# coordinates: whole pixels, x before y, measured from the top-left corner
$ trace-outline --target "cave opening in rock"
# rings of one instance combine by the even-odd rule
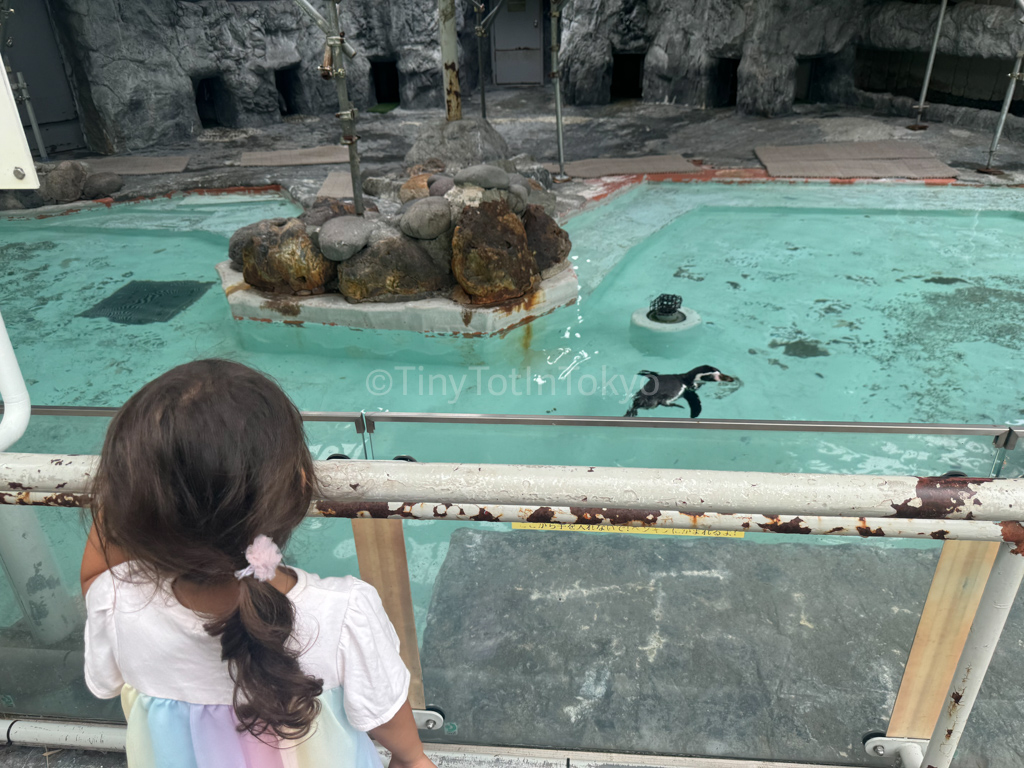
[[[1000,111],[1007,86],[1007,73],[1012,69],[1013,61],[1009,59],[955,56],[938,52],[935,60],[927,98],[930,103]],[[857,47],[854,65],[854,86],[861,91],[890,94],[918,99],[927,64],[928,52],[896,51]],[[1024,116],[1024,99],[1019,88],[1011,104],[1010,113],[1017,116]]]
[[[732,107],[737,105],[738,87],[738,71],[741,59],[736,58],[718,58],[716,62],[712,76],[712,84],[708,107]]]
[[[301,99],[302,83],[298,64],[275,71],[275,84],[277,92],[279,109],[282,116],[294,115],[301,113]]]
[[[823,89],[822,85],[823,69],[823,60],[819,57],[798,59],[795,75],[794,98],[795,103],[816,103],[822,100]]]
[[[370,61],[372,83],[377,104],[381,105],[400,104],[400,87],[397,61],[393,60]]]
[[[643,93],[643,78],[646,53],[613,53],[612,73],[610,95],[611,101],[642,99]]]
[[[203,128],[221,127],[228,126],[228,93],[222,77],[218,75],[205,78],[195,79],[195,100],[198,115]]]

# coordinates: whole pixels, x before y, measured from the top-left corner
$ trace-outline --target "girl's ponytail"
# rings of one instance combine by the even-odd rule
[[[297,651],[286,647],[294,625],[294,608],[289,598],[267,582],[246,575],[240,579],[238,607],[234,612],[206,624],[205,629],[212,635],[221,639],[222,659],[227,662],[235,686],[233,707],[240,724],[239,730],[246,730],[258,737],[270,730],[281,739],[297,739],[307,735],[320,709],[319,696],[323,689],[323,681],[306,675],[300,668]]]

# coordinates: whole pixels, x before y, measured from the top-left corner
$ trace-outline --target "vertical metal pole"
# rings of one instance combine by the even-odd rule
[[[1005,544],[1000,547],[947,695],[945,703],[925,752],[922,765],[932,768],[949,768],[971,710],[976,700],[1004,626],[1024,576],[1024,555],[1014,553],[1013,544]]]
[[[461,120],[462,116],[461,94],[458,70],[458,50],[456,30],[456,21],[455,0],[439,0],[440,42],[443,65],[443,81],[446,111],[446,117],[449,122]]]
[[[341,119],[343,132],[342,143],[348,147],[350,168],[356,215],[363,215],[364,211],[358,148],[358,136],[355,131],[357,112],[352,106],[349,98],[343,57],[345,48],[344,37],[341,31],[338,9],[335,0],[327,0],[327,22],[329,29],[327,41],[331,56],[331,76],[335,81],[340,110],[337,116]]]
[[[1008,113],[1020,76],[1021,67],[1024,60],[1024,50],[1019,51],[1012,71],[1009,76],[1010,80],[1005,95],[1000,115],[990,148],[988,154],[988,159],[985,167],[987,169],[991,168],[992,162],[999,143]]]
[[[925,108],[925,102],[941,32],[948,0],[942,0],[932,46],[930,52],[921,92],[917,109],[917,117],[914,125],[920,125],[923,112]]]
[[[24,103],[39,153],[40,159],[46,163],[49,159],[41,134],[31,101],[27,85],[21,72],[16,74],[17,80],[17,86],[20,95],[18,100]]]
[[[478,71],[478,75],[481,105],[481,117],[486,120],[486,90],[484,72],[483,40],[487,33],[483,23],[483,13],[485,6],[479,2],[475,3],[476,24]]]
[[[559,61],[560,41],[560,20],[562,8],[566,0],[553,0],[551,11],[551,32],[552,36],[551,53],[551,74],[554,84],[559,170],[558,174],[554,177],[556,181],[567,181],[570,177],[565,173],[564,160],[564,142],[562,112],[562,102],[560,90],[560,65]]]

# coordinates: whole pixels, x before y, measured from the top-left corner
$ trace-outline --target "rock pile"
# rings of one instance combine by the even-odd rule
[[[44,163],[36,163],[36,170],[40,180],[40,188],[36,190],[26,190],[7,192],[0,192],[0,210],[16,210],[40,207],[46,205],[71,203],[80,200],[90,200],[109,197],[121,189],[125,183],[119,175],[108,172],[92,173],[86,163],[75,161],[65,161],[58,164]]]
[[[491,164],[463,167],[456,175],[416,173],[397,191],[402,207],[390,217],[371,209],[361,218],[340,200],[322,200],[299,218],[267,220],[243,227],[234,234],[228,247],[231,263],[254,288],[268,292],[310,295],[336,290],[350,302],[393,302],[445,296],[465,304],[488,306],[519,300],[535,291],[544,279],[566,269],[571,244],[568,235],[553,218],[555,197],[536,179]]]

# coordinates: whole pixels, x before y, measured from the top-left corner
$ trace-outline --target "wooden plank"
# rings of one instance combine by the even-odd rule
[[[989,576],[999,546],[999,542],[947,541],[943,546],[887,730],[887,737],[930,739],[944,702],[946,695]]]
[[[361,579],[375,587],[380,595],[383,605],[400,639],[400,654],[411,674],[409,700],[413,709],[424,709],[425,699],[404,538],[402,520],[385,520],[359,519],[351,521]]]

